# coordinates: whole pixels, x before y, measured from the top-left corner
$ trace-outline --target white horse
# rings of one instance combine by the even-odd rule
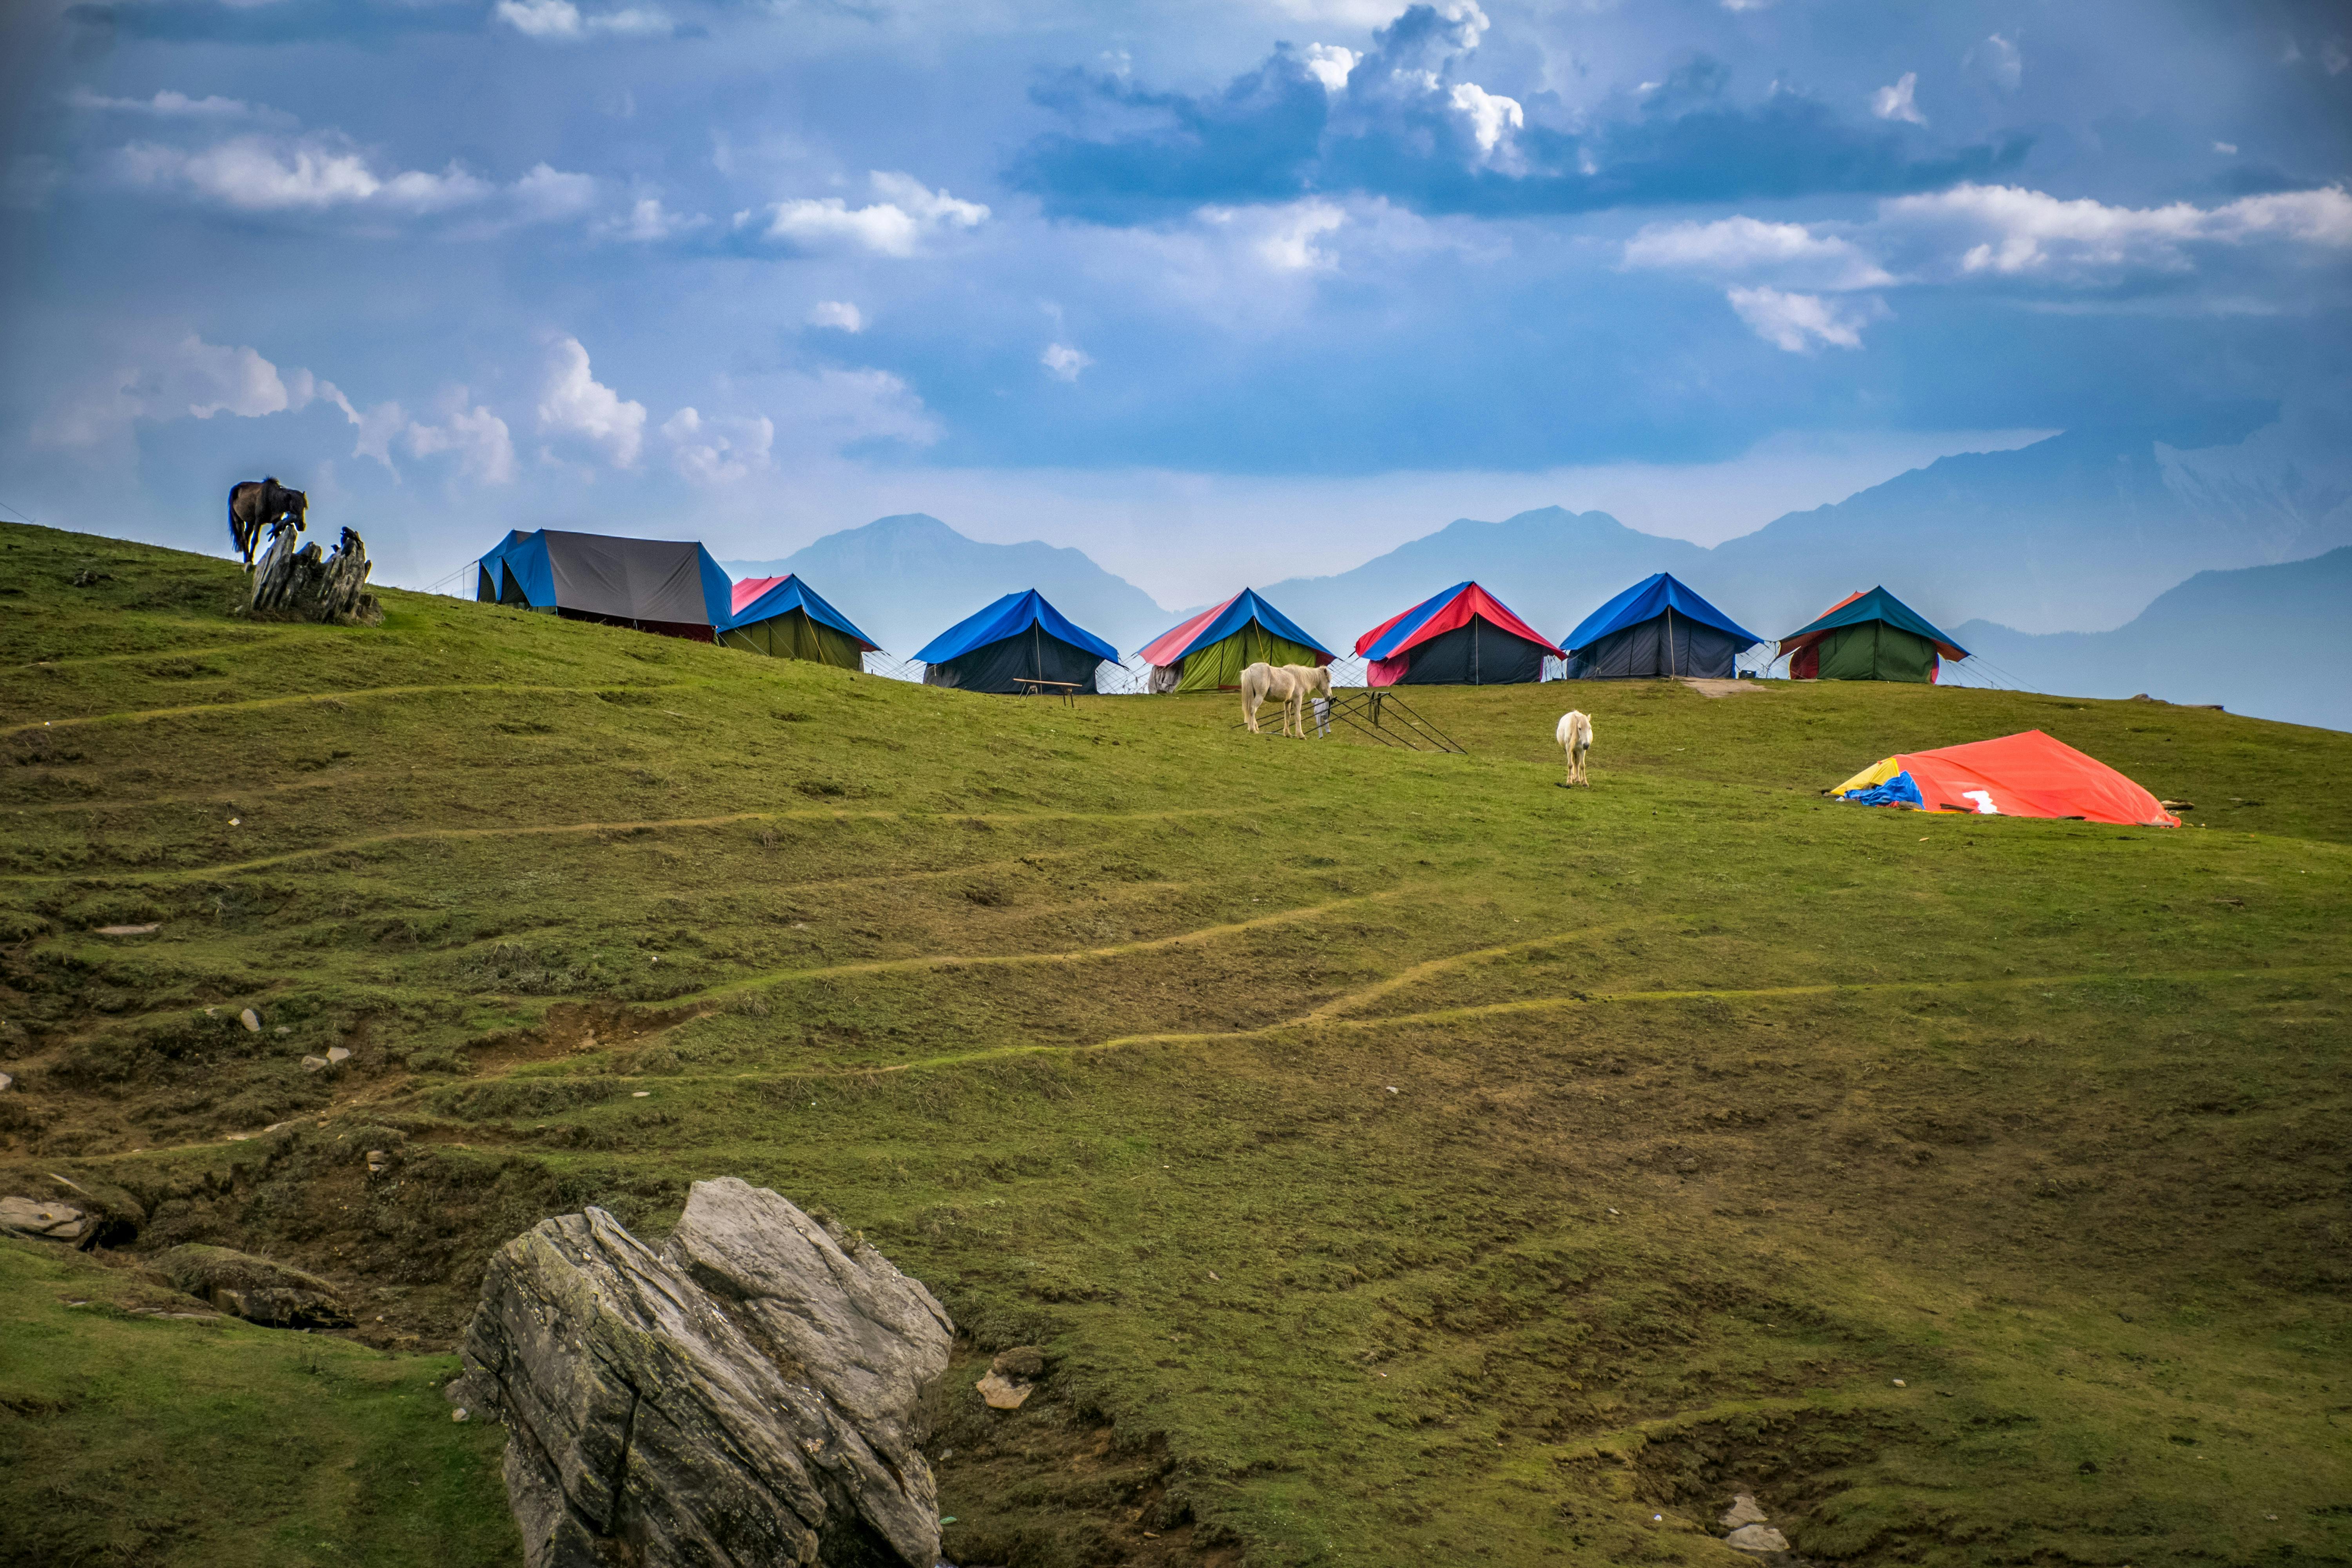
[[[1283,706],[1283,734],[1290,733],[1294,707],[1299,696],[1294,667],[1276,668],[1262,661],[1247,666],[1241,674],[1240,684],[1245,722],[1250,733],[1259,733],[1257,713],[1262,703],[1268,699],[1277,700]]]
[[[1591,718],[1580,710],[1570,710],[1560,719],[1556,730],[1556,742],[1565,750],[1567,760],[1567,775],[1562,787],[1581,784],[1590,788],[1590,782],[1586,771],[1586,758],[1592,745],[1593,727]]]
[[[1298,738],[1306,738],[1306,723],[1309,704],[1315,698],[1329,700],[1332,689],[1331,671],[1328,666],[1292,665],[1281,667],[1281,672],[1292,678],[1294,691],[1292,702],[1285,716],[1296,721],[1296,732]]]

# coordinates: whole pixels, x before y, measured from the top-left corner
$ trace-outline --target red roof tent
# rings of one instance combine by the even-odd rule
[[[1899,754],[1892,760],[1913,779],[1925,810],[2046,818],[2079,818],[2108,824],[2179,826],[2179,819],[2165,810],[2155,795],[2117,771],[2037,730],[2009,736],[1916,753]]]
[[[1392,647],[1384,649],[1381,657],[1389,658],[1434,637],[1467,625],[1474,616],[1486,619],[1490,625],[1558,653],[1552,644],[1474,581],[1464,585],[1449,601]],[[1365,656],[1397,625],[1425,610],[1425,602],[1399,614],[1360,637],[1354,645],[1357,655]]]

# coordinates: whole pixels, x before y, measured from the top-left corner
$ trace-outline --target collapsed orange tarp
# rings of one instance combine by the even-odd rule
[[[1885,781],[1898,771],[1910,774],[1925,810],[2052,818],[2077,818],[2110,824],[2179,826],[2179,819],[2164,810],[2156,796],[2117,771],[2037,730],[1991,740],[1893,757],[1837,788],[1836,794]]]

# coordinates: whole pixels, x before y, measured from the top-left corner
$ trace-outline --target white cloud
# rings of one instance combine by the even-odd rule
[[[1456,51],[1466,52],[1476,49],[1484,34],[1492,23],[1475,0],[1441,0],[1436,8],[1441,17],[1453,24],[1450,39]]]
[[[591,175],[558,171],[542,161],[512,184],[510,195],[518,215],[527,221],[560,219],[578,216],[593,206],[596,198],[596,181]]]
[[[2213,152],[2227,156],[2235,156],[2239,151],[2237,144],[2221,141],[2215,141],[2212,144]]]
[[[813,250],[860,249],[876,254],[899,258],[915,256],[927,240],[945,231],[974,229],[992,215],[985,205],[955,199],[943,188],[934,193],[906,174],[875,171],[869,175],[877,202],[853,209],[840,197],[800,198],[777,203],[772,209],[766,236]],[[738,226],[751,221],[751,214],[738,215]]]
[[[1039,362],[1052,376],[1066,383],[1076,383],[1083,370],[1094,363],[1093,358],[1076,347],[1056,342],[1049,344],[1041,353]]]
[[[597,37],[638,37],[667,36],[675,31],[676,23],[665,13],[652,8],[627,7],[604,12],[584,12],[570,0],[498,0],[492,13],[495,18],[525,36],[552,42],[576,42]]]
[[[1893,86],[1880,88],[1873,93],[1871,100],[1873,114],[1881,119],[1901,121],[1923,126],[1927,122],[1915,102],[1916,72],[1905,72]]]
[[[1736,13],[1765,9],[1772,0],[1720,0],[1724,9]]]
[[[1507,131],[1523,128],[1525,119],[1520,102],[1510,98],[1488,93],[1477,84],[1465,82],[1454,85],[1450,97],[1451,105],[1467,118],[1481,153],[1493,153]]]
[[[806,317],[807,324],[814,327],[835,329],[854,334],[863,331],[866,323],[862,313],[856,304],[847,301],[825,300],[814,305]]]
[[[2344,40],[2340,37],[2331,37],[2321,44],[2320,58],[2324,68],[2330,77],[2339,75],[2352,68],[2352,54],[2347,54]]]
[[[1895,198],[1881,203],[1881,226],[1916,231],[1923,240],[1958,252],[1959,273],[2070,279],[2129,268],[2184,271],[2193,266],[2185,247],[2197,243],[2241,245],[2261,238],[2336,248],[2352,247],[2352,197],[2340,186],[2249,197],[2208,210],[2184,201],[2156,208],[2113,207],[2091,198],[2063,199],[2025,188],[1964,184],[1944,192]]]
[[[1646,226],[1625,243],[1620,264],[1625,268],[1686,270],[1715,274],[1769,272],[1780,280],[1811,288],[1842,290],[1883,287],[1895,279],[1874,259],[1843,236],[1817,234],[1805,226],[1793,223],[1768,223],[1743,216],[1705,224],[1688,222]]]
[[[194,334],[142,356],[142,363],[99,374],[54,400],[31,433],[36,445],[90,448],[125,437],[134,421],[162,422],[185,417],[208,420],[223,415],[249,418],[300,410],[320,400],[335,404],[356,424],[359,418],[340,389],[302,368],[280,369],[250,346],[212,344]]]
[[[1194,215],[1205,224],[1232,232],[1251,256],[1278,272],[1325,270],[1337,267],[1338,258],[1316,246],[1318,237],[1339,230],[1348,221],[1344,209],[1325,201],[1311,199],[1298,203],[1258,207],[1202,207]]]
[[[312,136],[288,142],[249,136],[236,138],[194,153],[158,144],[132,144],[117,154],[118,170],[134,184],[183,187],[189,193],[246,212],[317,210],[343,206],[368,206],[409,214],[431,213],[480,202],[494,187],[454,163],[439,174],[415,170],[379,175],[362,153],[334,138]]]
[[[1727,297],[1736,312],[1760,338],[1787,352],[1811,353],[1824,344],[1857,350],[1861,345],[1860,329],[1874,315],[1884,313],[1884,306],[1874,301],[1860,307],[1811,294],[1784,292],[1767,287],[1729,289]]]
[[[438,402],[439,424],[409,423],[404,439],[407,451],[420,458],[445,453],[457,454],[462,476],[489,484],[509,484],[515,478],[515,454],[509,426],[486,406],[472,404],[465,386],[452,387]]]
[[[661,433],[671,445],[673,462],[682,475],[700,484],[734,483],[768,466],[775,431],[772,421],[763,416],[746,418],[705,418],[694,406],[682,407],[661,426]]]
[[[598,235],[642,243],[657,242],[706,226],[710,220],[703,215],[685,215],[669,212],[657,196],[635,199],[625,217],[606,220],[594,226]]]
[[[80,110],[127,113],[159,119],[219,121],[244,121],[292,123],[294,117],[274,110],[219,95],[195,99],[175,90],[161,89],[149,99],[110,98],[84,89],[77,89],[68,95],[68,105]]]
[[[1344,89],[1349,76],[1362,57],[1359,52],[1343,47],[1316,43],[1308,47],[1304,55],[1305,68],[1330,93],[1337,93]]]
[[[1989,37],[1978,49],[1972,49],[1969,58],[1972,60],[1981,58],[1986,71],[1999,86],[2012,91],[2021,87],[2022,73],[2021,49],[2015,41],[1996,33]]]
[[[576,338],[564,337],[554,344],[537,409],[538,429],[543,433],[575,437],[601,448],[614,468],[628,468],[637,464],[647,412],[643,404],[620,398],[613,389],[593,380],[588,353]]]

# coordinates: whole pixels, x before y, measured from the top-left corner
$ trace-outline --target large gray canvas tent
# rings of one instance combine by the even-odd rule
[[[543,529],[533,533],[514,532],[478,561],[478,600],[553,611],[560,615],[710,643],[732,616],[732,582],[698,542],[635,539]]]

